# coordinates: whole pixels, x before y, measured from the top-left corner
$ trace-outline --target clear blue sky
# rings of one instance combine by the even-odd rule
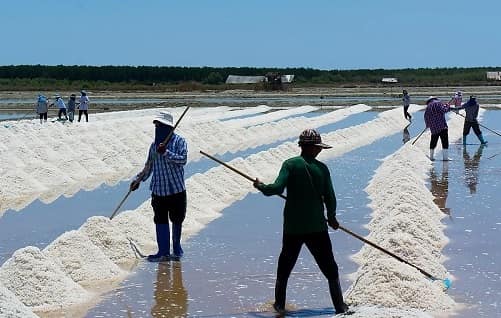
[[[51,65],[116,65],[193,66],[308,67],[322,69],[338,69],[501,66],[501,0],[318,0],[198,0],[4,0],[0,0],[0,65],[38,64]]]

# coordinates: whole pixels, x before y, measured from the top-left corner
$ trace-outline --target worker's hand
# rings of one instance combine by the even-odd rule
[[[257,188],[259,187],[257,186],[263,183],[257,178],[256,178],[253,183],[253,185],[256,189]]]
[[[164,154],[166,151],[166,145],[162,143],[160,143],[157,147],[157,152],[160,154]]]
[[[328,219],[328,223],[330,227],[331,227],[335,230],[337,230],[339,227],[339,223],[335,217],[331,219]]]
[[[133,180],[130,185],[130,190],[133,191],[137,190],[138,189],[140,185],[140,181],[136,180]]]

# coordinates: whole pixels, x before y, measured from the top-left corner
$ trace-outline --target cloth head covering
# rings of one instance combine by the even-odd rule
[[[301,146],[308,145],[312,145],[320,147],[324,149],[327,149],[332,148],[331,146],[323,143],[320,135],[316,130],[312,129],[306,129],[300,134],[299,139],[298,145]]]

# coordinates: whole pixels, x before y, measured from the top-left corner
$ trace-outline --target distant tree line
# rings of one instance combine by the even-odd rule
[[[158,88],[170,85],[185,85],[191,83],[188,88],[197,88],[197,85],[223,85],[228,75],[246,75],[250,76],[263,75],[270,72],[276,72],[284,75],[291,74],[295,75],[295,83],[299,85],[333,85],[338,86],[361,85],[383,85],[380,80],[384,77],[396,77],[401,85],[412,86],[483,85],[496,84],[486,79],[486,71],[499,71],[501,67],[451,68],[384,69],[334,70],[323,70],[308,68],[264,68],[242,67],[176,67],[154,66],[71,66],[59,65],[55,66],[37,65],[13,65],[9,66],[0,66],[0,90],[17,89],[42,89],[46,87],[73,88],[127,88],[150,89],[158,85]]]

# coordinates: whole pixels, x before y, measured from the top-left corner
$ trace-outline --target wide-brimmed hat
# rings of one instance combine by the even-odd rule
[[[438,98],[433,96],[431,96],[427,99],[426,104],[427,104],[431,102],[433,100],[438,100]]]
[[[299,139],[298,145],[301,146],[308,145],[312,145],[320,147],[324,149],[327,149],[332,148],[331,146],[323,143],[320,135],[316,130],[312,129],[306,129],[300,134]]]
[[[56,94],[55,93],[54,98],[59,99],[57,98],[61,98],[62,97],[58,94]]]
[[[163,111],[162,111],[154,117],[153,122],[153,123],[158,122],[173,127],[173,117],[170,113]]]

